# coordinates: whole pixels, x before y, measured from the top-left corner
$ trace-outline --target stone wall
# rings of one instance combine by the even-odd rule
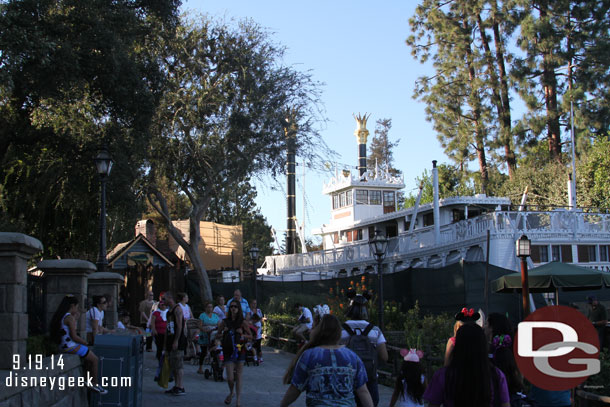
[[[38,406],[59,407],[80,407],[88,405],[87,392],[87,387],[68,386],[69,378],[73,377],[75,383],[85,373],[79,356],[74,355],[62,354],[64,364],[63,369],[56,366],[51,369],[51,357],[44,358],[40,369],[0,370],[0,407]],[[27,378],[29,386],[21,386],[22,382],[16,383],[16,380],[21,380]],[[27,360],[20,359],[21,365],[27,364]],[[32,380],[36,380],[36,386],[30,386]],[[53,355],[55,364],[59,355]],[[35,366],[35,361],[32,361],[32,366]],[[46,382],[44,386],[41,378]],[[62,382],[65,387],[60,388]],[[52,382],[54,387],[50,388]]]

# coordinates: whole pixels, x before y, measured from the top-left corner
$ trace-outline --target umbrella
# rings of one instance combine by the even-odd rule
[[[558,299],[557,292],[560,287],[566,291],[588,290],[601,289],[603,285],[610,287],[610,274],[588,268],[582,267],[567,263],[554,262],[550,262],[535,268],[528,270],[528,283],[530,292],[555,292]],[[495,292],[511,292],[521,289],[521,273],[511,273],[491,282],[491,289]]]

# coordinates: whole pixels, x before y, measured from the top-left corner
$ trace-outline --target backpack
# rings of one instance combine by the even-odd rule
[[[342,323],[343,328],[350,336],[346,345],[346,347],[354,352],[362,361],[366,370],[367,376],[369,381],[375,379],[377,374],[378,360],[377,349],[369,339],[368,335],[374,326],[373,324],[369,323],[365,329],[359,334],[355,333],[350,326],[345,323]]]

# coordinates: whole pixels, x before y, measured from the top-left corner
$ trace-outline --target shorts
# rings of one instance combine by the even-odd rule
[[[87,356],[89,352],[89,348],[85,345],[79,344],[74,345],[74,346],[62,349],[62,353],[73,354],[75,354],[83,358]]]
[[[175,371],[178,370],[183,369],[184,364],[183,361],[183,350],[171,350],[173,351],[169,351],[169,362],[171,370]]]
[[[307,325],[308,324],[300,324],[293,328],[293,332],[298,335],[299,334],[305,334],[309,329]]]

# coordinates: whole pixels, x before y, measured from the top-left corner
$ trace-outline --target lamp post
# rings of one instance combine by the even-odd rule
[[[253,265],[252,276],[253,286],[254,298],[257,302],[258,304],[257,292],[257,278],[256,274],[257,260],[259,254],[259,250],[254,243],[249,252],[250,258],[252,259]]]
[[[107,265],[106,250],[106,181],[110,174],[114,162],[113,161],[106,147],[103,147],[96,156],[94,160],[101,185],[101,200],[100,221],[99,225],[100,233],[100,240],[99,253],[97,263],[97,271],[101,272],[105,271]]]
[[[373,253],[377,261],[378,285],[378,313],[379,327],[383,332],[384,326],[383,318],[384,314],[383,283],[382,276],[382,264],[386,254],[388,241],[386,237],[378,230],[376,230],[374,238],[369,243],[371,252]]]
[[[529,304],[529,287],[528,278],[527,263],[527,259],[531,254],[531,241],[523,234],[516,242],[516,252],[517,256],[521,258],[521,273],[522,293],[522,297],[523,319],[525,319],[529,314],[530,309]]]

